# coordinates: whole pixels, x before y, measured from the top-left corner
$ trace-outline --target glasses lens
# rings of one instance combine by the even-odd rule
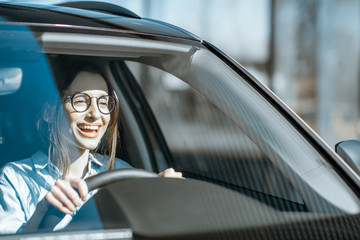
[[[98,107],[101,113],[102,112],[103,114],[107,114],[111,113],[114,110],[115,106],[115,99],[113,97],[106,95],[107,96],[103,96],[98,99]]]
[[[79,112],[82,112],[86,110],[87,109],[90,102],[90,97],[87,95],[83,93],[79,93],[79,94],[74,95],[72,99],[72,105],[75,110]]]

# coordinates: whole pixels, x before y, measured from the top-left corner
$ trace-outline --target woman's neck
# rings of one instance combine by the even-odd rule
[[[89,150],[87,150],[79,149],[79,150],[75,156],[70,156],[73,161],[71,161],[71,162],[67,176],[73,178],[80,178],[84,177],[84,176],[88,170],[89,152]]]

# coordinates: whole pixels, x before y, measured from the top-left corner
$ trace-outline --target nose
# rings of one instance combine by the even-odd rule
[[[87,116],[94,119],[99,119],[101,117],[101,113],[98,108],[97,103],[97,102],[96,98],[92,98],[91,101],[90,106],[88,110]]]

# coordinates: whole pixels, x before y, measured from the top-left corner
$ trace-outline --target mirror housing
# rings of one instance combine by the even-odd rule
[[[360,175],[360,140],[347,140],[337,143],[335,146],[335,150],[338,155],[357,173]]]

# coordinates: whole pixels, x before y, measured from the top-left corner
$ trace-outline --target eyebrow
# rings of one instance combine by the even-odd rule
[[[85,90],[83,91],[78,91],[74,92],[71,94],[69,95],[72,96],[76,94],[84,93],[89,95],[89,96],[93,95],[86,91],[102,91],[99,96],[109,95],[109,93],[105,91],[101,90]]]

